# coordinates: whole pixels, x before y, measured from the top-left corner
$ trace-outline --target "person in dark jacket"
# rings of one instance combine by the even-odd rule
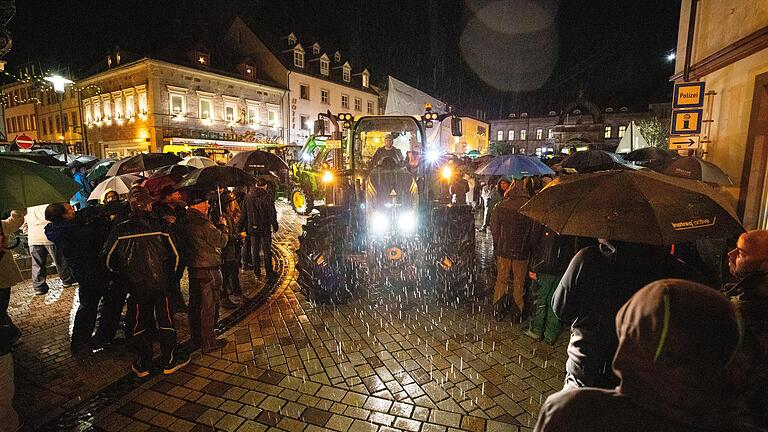
[[[739,280],[736,284],[726,285],[724,291],[740,313],[743,320],[744,328],[743,355],[741,359],[744,382],[744,393],[751,416],[757,426],[768,429],[768,230],[754,230],[740,235],[735,248],[728,253],[730,273]]]
[[[734,362],[741,338],[739,319],[734,307],[718,292],[705,286],[683,280],[665,279],[653,283],[639,290],[620,310],[613,321],[619,342],[612,368],[621,380],[615,389],[582,388],[559,392],[549,396],[541,409],[534,432],[620,431],[625,432],[697,432],[714,431],[727,432],[758,431],[743,415],[742,403],[737,396],[739,390],[734,380]]]
[[[591,387],[612,388],[619,382],[610,367],[618,341],[612,321],[620,307],[641,288],[651,282],[666,278],[676,278],[700,281],[700,277],[687,265],[671,256],[669,247],[615,241],[601,240],[598,247],[588,247],[581,250],[572,259],[553,296],[552,307],[557,317],[562,321],[571,325],[571,335],[567,353],[565,388],[578,387]]]
[[[369,163],[369,167],[373,168],[379,165],[384,159],[389,158],[393,159],[399,167],[404,165],[404,158],[401,150],[395,147],[394,146],[394,138],[391,134],[387,134],[384,138],[384,146],[377,148]]]
[[[527,273],[528,260],[530,252],[529,233],[532,228],[532,220],[518,212],[520,208],[529,198],[522,181],[509,179],[504,179],[510,182],[511,186],[506,190],[504,199],[492,209],[489,225],[493,239],[494,251],[497,273],[493,297],[494,311],[497,319],[503,319],[508,306],[514,306],[514,316],[522,315],[524,308],[524,292]],[[510,278],[512,279],[512,291],[513,303],[508,305],[507,298]]]
[[[188,314],[193,344],[206,353],[219,349],[226,345],[226,340],[215,338],[214,328],[216,324],[219,305],[218,293],[222,291],[221,256],[221,249],[226,246],[229,235],[229,229],[224,218],[217,221],[219,225],[215,225],[208,219],[209,203],[205,194],[195,193],[190,198],[185,222],[178,224],[176,232],[182,259],[188,267],[190,300]]]
[[[272,232],[277,232],[279,228],[274,200],[264,179],[259,179],[257,183],[250,188],[244,203],[245,207],[241,224],[243,229],[250,238],[252,263],[255,275],[260,278],[260,250],[264,255],[264,265],[267,278],[271,281],[276,280],[277,275],[272,263],[272,254],[271,250]]]
[[[470,189],[469,183],[464,177],[463,175],[459,175],[456,179],[450,186],[450,192],[452,196],[452,203],[457,204],[463,205],[467,204],[466,196]]]
[[[71,347],[75,352],[88,347],[96,324],[99,304],[109,285],[109,274],[99,255],[108,235],[109,226],[104,218],[84,212],[75,212],[71,205],[64,203],[55,203],[48,206],[45,211],[45,218],[50,222],[45,228],[45,234],[61,252],[69,264],[73,274],[79,285],[78,294],[79,306],[75,316],[72,332]]]
[[[138,190],[130,194],[129,201],[131,212],[127,220],[117,225],[106,244],[102,254],[108,269],[119,277],[129,294],[128,303],[128,313],[131,314],[130,344],[137,357],[131,368],[138,378],[144,378],[150,374],[153,354],[153,336],[157,334],[162,354],[162,366],[163,374],[171,374],[189,363],[190,359],[188,355],[177,350],[177,340],[173,318],[171,291],[176,270],[179,263],[179,255],[172,236],[159,220],[151,216],[152,200],[144,190]]]
[[[212,220],[219,220],[222,216],[226,221],[226,226],[234,228],[229,230],[229,237],[226,245],[222,250],[222,265],[223,289],[220,294],[221,300],[221,306],[227,309],[233,309],[238,306],[230,300],[230,295],[242,301],[242,290],[239,279],[240,257],[240,232],[235,228],[238,226],[241,215],[240,210],[235,194],[225,190],[219,194],[217,204],[212,212]],[[223,209],[223,213],[219,212],[219,202]]]
[[[534,297],[535,310],[524,333],[537,340],[544,339],[550,346],[554,344],[562,329],[562,325],[552,309],[552,298],[559,282],[575,253],[575,238],[568,236],[560,236],[554,231],[542,225],[535,224],[531,232],[531,239],[532,251],[528,268],[531,281],[531,291]]]
[[[176,234],[178,226],[186,222],[187,212],[185,208],[186,204],[181,193],[175,190],[169,185],[158,192],[157,198],[151,209],[154,215],[164,221],[172,233]],[[186,312],[188,308],[182,295],[180,282],[183,276],[186,263],[182,260],[175,275],[174,284],[171,292],[174,305],[174,310],[178,312]]]

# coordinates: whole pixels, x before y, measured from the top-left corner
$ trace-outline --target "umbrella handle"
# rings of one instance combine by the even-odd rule
[[[218,184],[217,183],[216,193],[218,198],[218,202],[220,211],[220,216],[223,216],[223,209],[221,201],[221,194],[219,190],[220,188]]]

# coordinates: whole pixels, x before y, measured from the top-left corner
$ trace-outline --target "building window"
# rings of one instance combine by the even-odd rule
[[[47,123],[44,121],[42,121],[42,123],[43,135],[47,135],[48,133]],[[10,129],[10,120],[9,122],[9,131]]]
[[[277,108],[269,108],[268,111],[268,126],[274,128],[276,128],[278,124],[278,115]]]
[[[139,91],[138,94],[138,105],[139,113],[142,114],[146,114],[148,111],[147,97],[147,93],[144,91]]]
[[[309,86],[307,85],[302,85],[304,84],[300,85],[300,98],[305,100],[309,100],[310,99],[310,95]]]
[[[248,123],[251,125],[257,125],[259,121],[258,108],[258,106],[250,105],[249,104],[247,111],[248,119]]]
[[[349,96],[347,95],[342,94],[341,97],[341,104],[342,108],[350,109],[349,108]]]
[[[62,130],[65,134],[68,130],[68,125],[69,127],[68,121],[68,117],[66,113],[63,113],[62,122]]]
[[[292,34],[291,33],[288,37],[288,44],[291,45],[295,44],[297,42],[296,37]]]
[[[29,130],[29,119],[28,115],[23,115],[23,130],[25,131]]]
[[[543,138],[543,129],[541,128],[537,128],[536,131],[536,140],[542,140]]]
[[[112,105],[111,101],[108,99],[103,99],[102,102],[102,108],[104,117],[106,120],[110,120],[113,118]]]
[[[527,138],[527,130],[525,129],[521,129],[520,132],[520,140],[526,140]]]
[[[618,138],[623,138],[624,135],[626,130],[626,126],[622,126],[624,125],[620,126],[619,125],[618,132]]]
[[[297,67],[303,68],[304,66],[304,53],[298,50],[294,50],[294,65]]]
[[[321,89],[321,103],[325,104],[329,104],[330,103],[329,101],[330,97],[329,96],[329,90],[325,89]]]
[[[329,74],[329,61],[327,60],[321,59],[320,62],[320,73],[323,75],[328,76]]]
[[[114,100],[114,106],[115,118],[119,119],[123,118],[123,108],[122,97],[115,97]]]
[[[36,115],[32,114],[30,117],[31,121],[31,130],[35,131],[37,128]]]
[[[77,112],[72,112],[71,115],[72,122],[71,122],[73,129],[78,126],[78,117]],[[34,120],[34,117],[31,118]]]
[[[374,114],[374,102],[369,100],[368,102],[367,100],[367,113],[370,114]]]
[[[362,100],[359,98],[355,98],[354,101],[354,109],[357,111],[362,111]]]
[[[60,118],[57,114],[55,117],[55,127],[56,133],[61,133],[61,123]]]
[[[362,85],[364,88],[368,88],[369,86],[369,76],[367,73],[363,73],[362,76]]]
[[[554,130],[551,128],[548,129],[547,138],[550,139],[554,139]]]
[[[351,69],[348,67],[344,67],[343,70],[343,81],[346,82],[350,82],[351,78]]]
[[[506,132],[508,133],[508,137],[507,140],[510,141],[514,141],[515,139],[515,131],[514,129],[510,129]]]
[[[184,105],[185,107],[185,96],[178,94],[171,94],[169,97],[170,114],[180,116],[185,112]]]
[[[306,130],[310,130],[309,123],[309,116],[303,115],[301,115],[300,118],[300,125],[301,129]]]
[[[334,53],[334,59],[336,62],[340,62],[341,58],[341,55],[338,51]]]
[[[125,113],[126,117],[133,117],[135,109],[134,108],[134,95],[130,94],[132,95],[126,95],[125,98]]]
[[[317,43],[312,46],[313,54],[313,55],[317,55],[320,54],[320,47]]]
[[[604,138],[611,138],[612,127],[610,126],[605,126],[604,133]]]
[[[101,115],[101,110],[100,106],[101,106],[99,101],[97,101],[93,103],[93,108],[94,122],[98,122],[102,120]]]
[[[227,103],[225,106],[224,111],[224,117],[226,121],[231,123],[236,121],[236,108],[234,104]]]
[[[497,141],[503,141],[504,139],[504,131],[502,130],[498,130],[497,133]]]
[[[213,109],[212,99],[200,98],[199,103],[199,118],[208,120],[212,119]]]
[[[15,133],[16,131],[16,117],[12,117],[10,120],[10,125],[9,130],[11,133]]]

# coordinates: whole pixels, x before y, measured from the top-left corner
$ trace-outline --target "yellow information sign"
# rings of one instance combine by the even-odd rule
[[[673,108],[699,108],[703,107],[705,90],[705,82],[687,82],[685,83],[678,83],[674,85],[674,89]]]
[[[327,149],[341,149],[342,147],[342,142],[343,141],[339,140],[328,139],[327,141],[326,139],[325,145]]]
[[[672,114],[671,128],[670,133],[672,135],[695,135],[701,133],[702,117],[702,109],[688,109],[686,110],[674,110]]]

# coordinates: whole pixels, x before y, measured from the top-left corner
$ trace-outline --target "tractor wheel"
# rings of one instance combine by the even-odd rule
[[[296,187],[291,191],[290,201],[293,208],[297,214],[305,216],[311,213],[314,207],[314,199],[311,193],[305,189],[301,187]]]

